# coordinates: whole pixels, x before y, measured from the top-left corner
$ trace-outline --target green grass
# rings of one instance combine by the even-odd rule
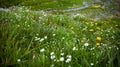
[[[119,67],[120,60],[119,53],[120,43],[119,36],[120,32],[119,30],[120,24],[118,23],[120,19],[108,17],[110,18],[103,18],[100,13],[105,13],[105,11],[101,9],[88,9],[72,12],[60,12],[54,13],[50,12],[40,11],[31,10],[25,7],[11,7],[9,12],[0,11],[0,61],[0,66],[5,67],[9,66],[18,67],[53,67],[51,66],[60,67],[70,67],[68,66],[75,67],[103,67],[101,66],[108,67]],[[95,18],[100,18],[98,19]]]

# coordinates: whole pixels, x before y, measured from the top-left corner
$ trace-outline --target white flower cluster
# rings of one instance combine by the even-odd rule
[[[67,55],[67,58],[65,62],[68,63],[72,60],[72,56],[71,55]]]
[[[53,61],[55,58],[54,52],[52,52],[50,53],[50,57]]]
[[[59,54],[62,56],[65,54],[63,53]]]
[[[17,62],[20,62],[21,60],[22,59],[17,59]]]
[[[46,38],[47,40],[47,36],[42,37],[44,38],[35,37],[35,41],[40,41],[41,42],[45,40]]]
[[[89,46],[89,43],[84,43],[84,46],[87,46],[85,47]]]
[[[84,18],[85,16],[81,14],[73,14],[73,16],[74,18],[79,17]]]
[[[53,36],[56,36],[56,34],[53,34]]]
[[[43,47],[40,51],[40,52],[44,52],[45,50]]]
[[[92,66],[95,64],[93,63],[89,64]]]
[[[55,59],[55,55],[54,52],[51,52],[50,55],[50,59],[54,61],[60,62],[64,62],[65,61],[67,63],[71,62],[72,58],[72,56],[71,55],[67,55],[65,59],[64,54],[65,53],[61,53],[60,56],[62,56],[58,59],[59,60]]]
[[[59,61],[62,61],[60,62],[64,61],[64,57],[60,57]]]

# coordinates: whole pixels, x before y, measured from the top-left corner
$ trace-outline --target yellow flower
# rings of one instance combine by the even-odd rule
[[[100,37],[95,38],[99,41],[101,41],[102,38]]]
[[[95,5],[90,7],[94,8],[100,8],[102,6],[98,5]]]
[[[94,32],[94,29],[91,29],[88,31],[93,32]]]
[[[100,46],[100,43],[96,43],[97,46]]]
[[[85,40],[81,40],[82,44],[84,41]]]

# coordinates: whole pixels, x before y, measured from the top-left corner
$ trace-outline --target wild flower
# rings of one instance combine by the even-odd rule
[[[92,66],[95,64],[93,63],[89,64]]]
[[[51,52],[50,55],[54,55],[54,52]]]
[[[44,52],[45,50],[43,47],[40,51],[40,52]]]
[[[94,32],[94,29],[91,29],[88,31],[93,32]]]
[[[37,33],[36,35],[38,36],[40,34]]]
[[[62,56],[65,54],[63,53],[59,54]]]
[[[35,36],[35,41],[37,41],[41,39],[37,37],[36,38]]]
[[[78,17],[86,17],[84,15],[80,14],[76,14],[72,16],[75,18]]]
[[[118,46],[116,49],[119,50]]]
[[[53,34],[54,37],[56,34]]]
[[[55,55],[51,55],[50,59],[51,58],[53,61],[55,59]]]
[[[64,62],[69,63],[71,60],[71,58],[69,58]]]
[[[97,8],[95,9],[102,7],[99,5],[95,5],[90,7],[95,8]]]
[[[63,41],[65,38],[66,37],[62,37]]]
[[[99,40],[97,41],[101,41],[102,38],[99,36],[95,39]]]
[[[51,52],[50,54],[51,56],[50,57],[53,61],[55,58],[54,52]]]
[[[52,64],[51,67],[54,67],[54,64]]]
[[[44,41],[44,38],[42,38],[41,37],[40,42]]]
[[[17,59],[17,62],[20,62],[21,60],[22,59]]]
[[[72,56],[71,55],[67,55],[67,58],[72,58]]]
[[[82,40],[81,40],[82,43],[86,41]]]
[[[67,58],[65,62],[68,63],[71,61],[72,57],[71,55],[67,55]]]
[[[97,46],[100,46],[100,43],[96,43]]]
[[[44,39],[47,39],[47,36],[45,36]]]
[[[32,58],[33,58],[34,60],[35,56],[34,54]]]
[[[59,61],[62,61],[60,62],[64,61],[64,57],[60,57]]]
[[[89,44],[88,43],[84,43],[84,46],[89,46]]]
[[[74,46],[72,50],[74,51],[77,50],[76,46],[75,48]]]
[[[95,48],[94,47],[89,50],[94,50]]]
[[[82,31],[86,31],[87,29],[88,28],[83,28]]]

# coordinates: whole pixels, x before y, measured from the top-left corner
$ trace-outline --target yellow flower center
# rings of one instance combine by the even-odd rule
[[[93,8],[100,8],[102,6],[98,5],[94,5],[94,6],[91,7]]]
[[[99,41],[101,41],[102,38],[100,37],[95,38]]]
[[[100,46],[100,43],[96,43],[97,46]]]
[[[88,30],[91,32],[92,32],[95,30],[93,29]]]

